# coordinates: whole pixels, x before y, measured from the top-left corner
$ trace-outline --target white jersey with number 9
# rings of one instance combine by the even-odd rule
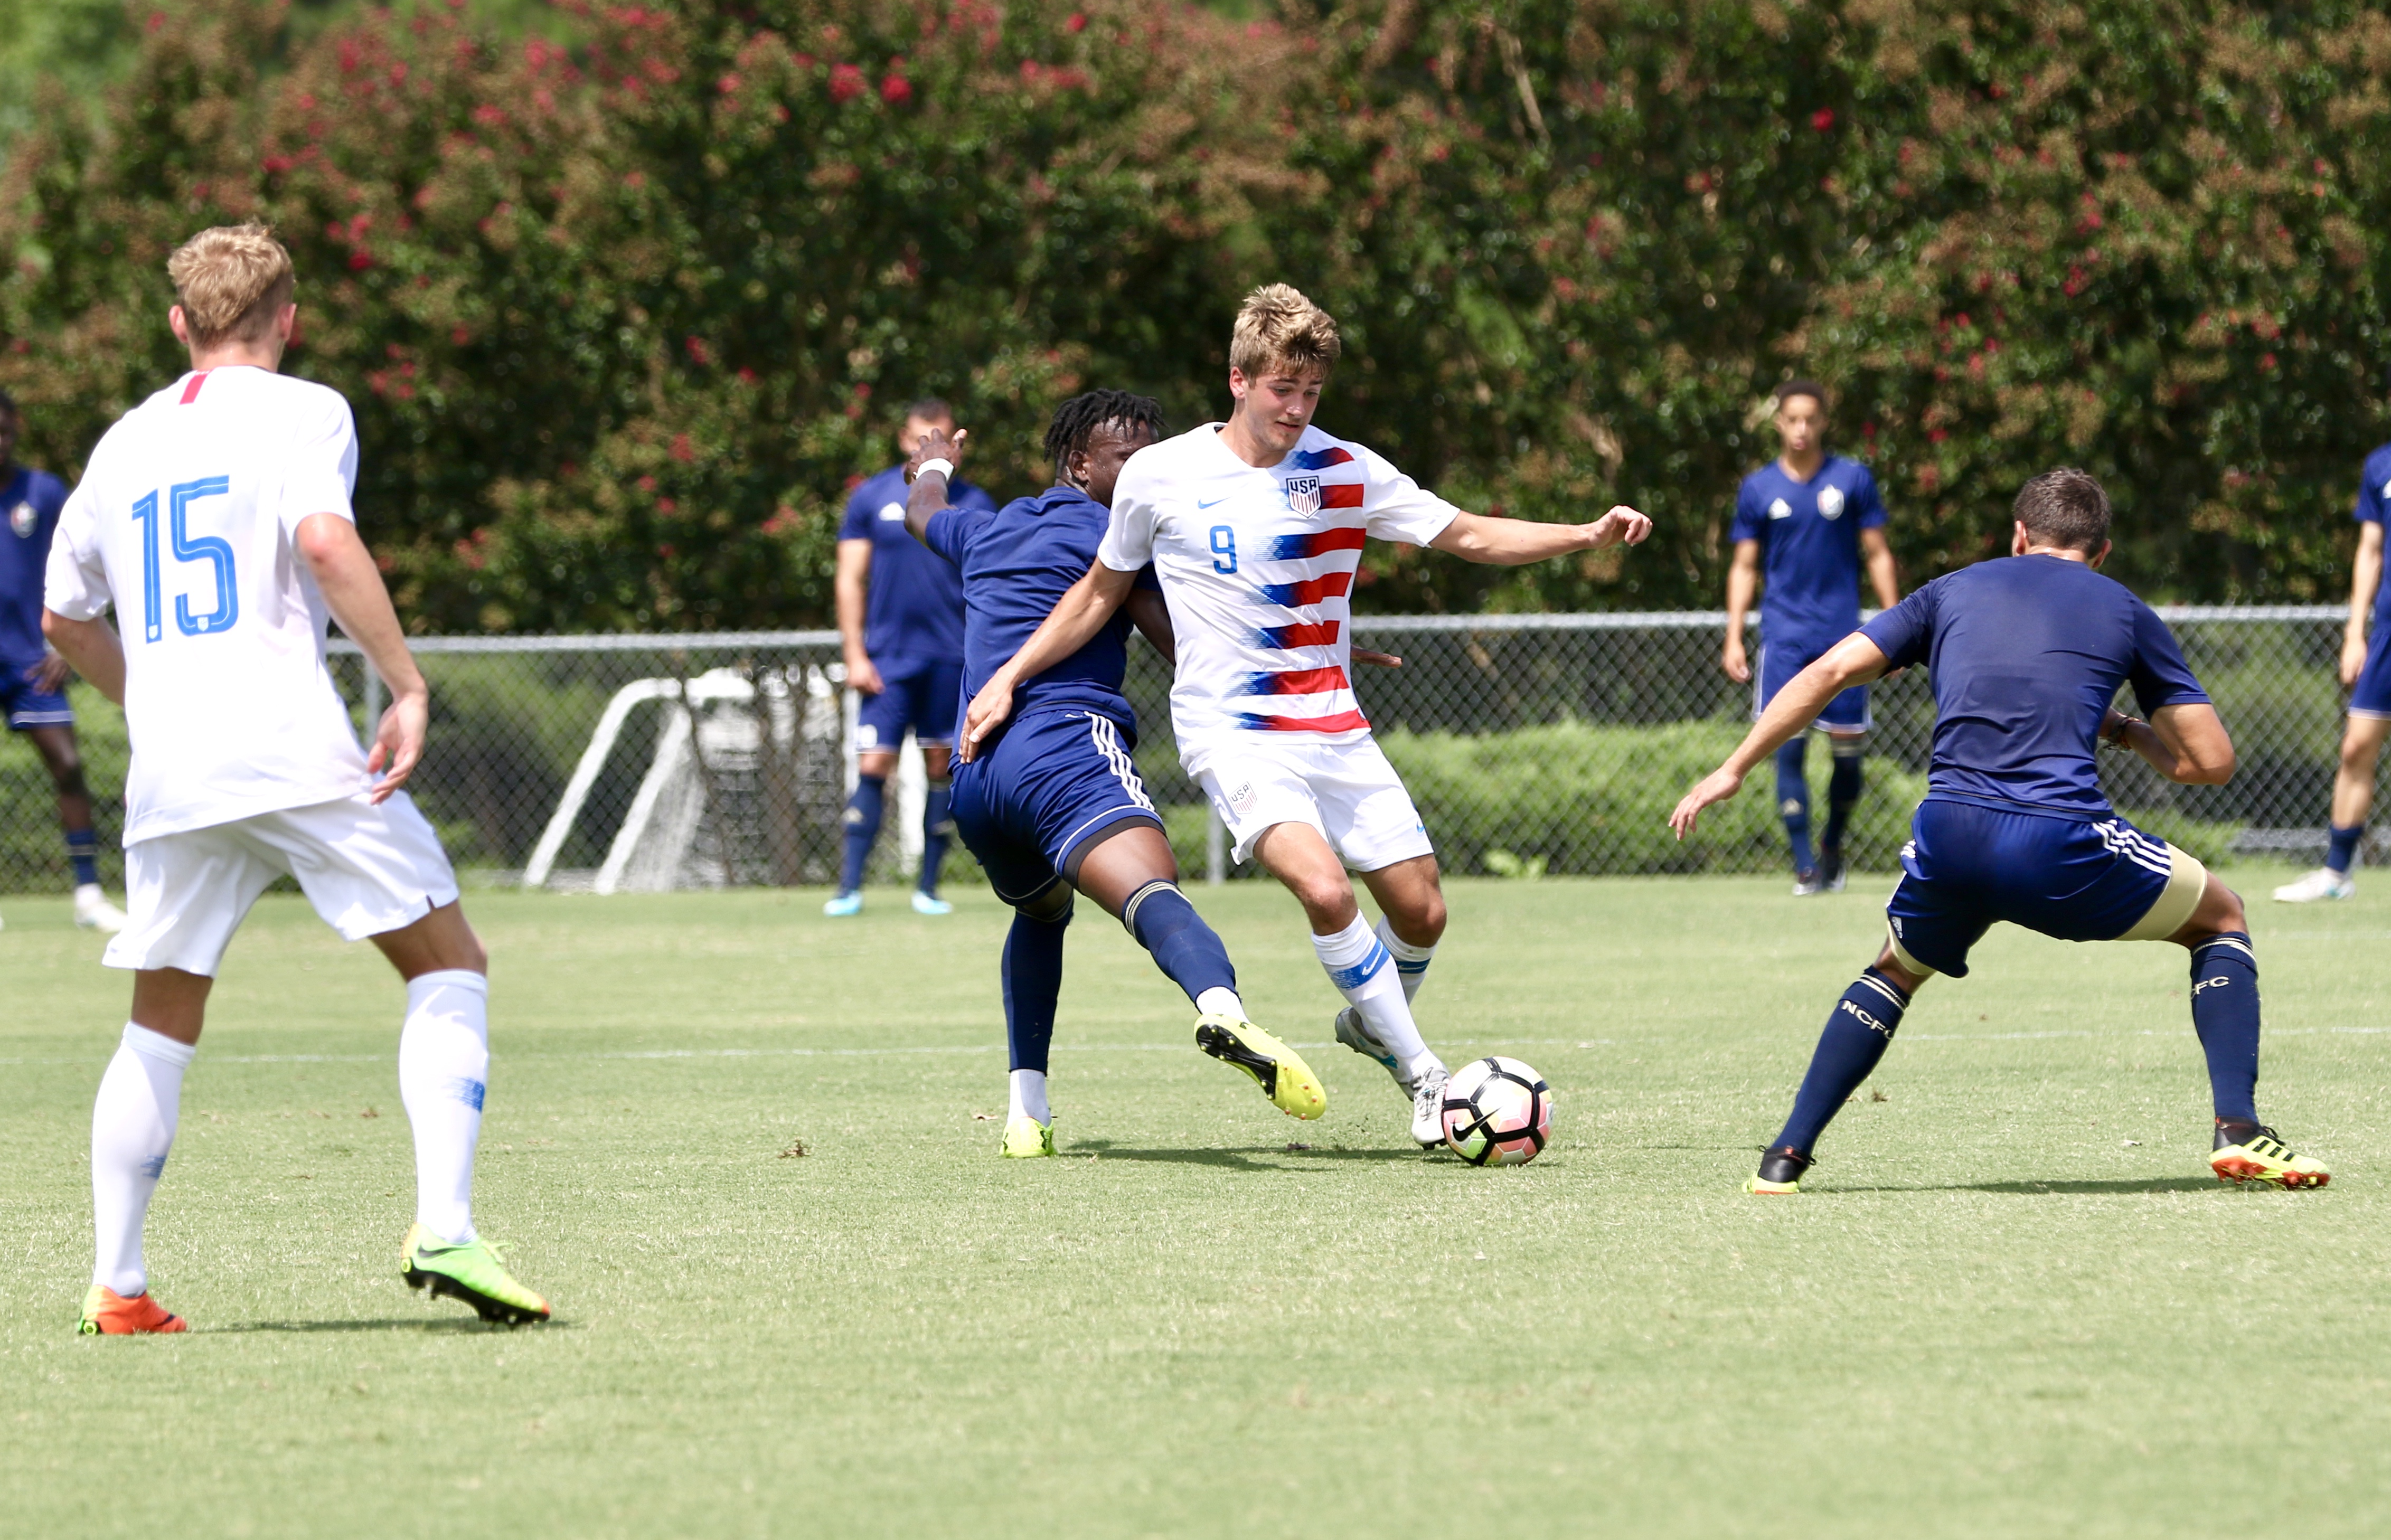
[[[348,403],[332,389],[253,367],[192,372],[123,417],[102,439],[60,517],[45,576],[45,607],[69,619],[92,619],[113,606],[127,661],[125,711],[132,749],[124,836],[125,843],[350,796],[370,784],[362,750],[326,664],[327,607],[293,542],[298,525],[317,512],[349,519],[358,454]]]

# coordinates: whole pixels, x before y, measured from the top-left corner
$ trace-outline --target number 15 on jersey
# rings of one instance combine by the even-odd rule
[[[189,536],[187,521],[189,505],[201,498],[227,494],[230,481],[225,476],[213,476],[176,485],[168,489],[171,554],[179,564],[209,563],[217,593],[211,612],[194,615],[188,594],[178,594],[174,600],[175,622],[180,634],[193,637],[229,630],[239,616],[234,551],[222,537]],[[145,641],[155,642],[162,639],[162,592],[159,494],[153,490],[136,501],[132,511],[143,533],[143,629]]]

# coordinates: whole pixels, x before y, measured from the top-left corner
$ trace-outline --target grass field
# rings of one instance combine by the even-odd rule
[[[1479,1171],[1404,1149],[1402,1104],[1375,1067],[1323,1047],[1328,1119],[1299,1126],[1187,1044],[1190,1011],[1114,925],[1082,912],[1055,1063],[1060,1160],[995,1159],[1004,1085],[993,957],[1004,916],[983,892],[927,922],[880,892],[859,922],[823,921],[815,893],[470,900],[494,954],[494,1066],[477,1216],[560,1312],[554,1326],[504,1334],[407,1294],[394,1275],[412,1182],[392,1060],[401,993],[369,948],[342,946],[292,899],[264,902],[227,963],[149,1232],[154,1287],[197,1327],[182,1339],[80,1340],[71,1329],[88,1268],[87,1113],[127,992],[54,900],[1,905],[0,1132],[0,1530],[12,1534],[1133,1535],[2362,1535],[2391,1522],[2391,1311],[2387,1313],[2391,883],[2331,909],[2256,908],[2268,1023],[2261,1110],[2337,1171],[2325,1193],[2235,1192],[2205,1178],[2207,1100],[2177,949],[2076,947],[1997,931],[1971,980],[1932,985],[1799,1199],[1752,1200],[1737,1188],[1785,1107],[1824,1013],[1874,943],[1883,886],[1795,905],[1774,878],[1453,885],[1454,927],[1420,1005],[1447,1056],[1501,1049],[1531,1059],[1562,1094],[1557,1147],[1528,1169]],[[1334,1003],[1283,894],[1236,884],[1196,895],[1228,938],[1258,1016],[1320,1043]]]

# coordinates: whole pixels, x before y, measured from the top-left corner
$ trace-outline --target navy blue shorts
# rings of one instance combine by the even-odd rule
[[[1904,873],[1886,908],[1896,961],[1912,972],[1967,976],[1969,950],[1995,922],[2009,922],[2063,940],[2166,939],[2191,917],[2205,885],[2205,870],[2196,859],[2113,815],[2103,821],[2008,810],[1931,797],[1919,805],[1901,857]]]
[[[922,744],[950,744],[961,706],[963,668],[960,663],[940,662],[908,666],[903,674],[883,672],[884,689],[877,694],[861,696],[859,707],[857,747],[864,751],[899,749],[909,729]]]
[[[985,871],[996,894],[1009,903],[1021,903],[1042,893],[1058,875],[1075,879],[1079,859],[1094,845],[1129,823],[1162,827],[1129,755],[1136,737],[1106,716],[1080,708],[1037,711],[1008,725],[991,750],[957,769],[950,807],[957,832]]]
[[[2348,710],[2351,715],[2373,718],[2391,718],[2391,622],[2378,616],[2362,669],[2353,688]]]
[[[35,665],[0,661],[0,714],[5,714],[9,728],[19,731],[41,726],[73,726],[74,718],[65,694],[39,691],[27,675]]]
[[[1777,693],[1801,671],[1844,639],[1837,638],[1815,643],[1790,640],[1775,643],[1764,641],[1753,674],[1755,719]],[[1815,725],[1829,731],[1866,731],[1871,727],[1867,686],[1855,685],[1839,693],[1817,717]]]

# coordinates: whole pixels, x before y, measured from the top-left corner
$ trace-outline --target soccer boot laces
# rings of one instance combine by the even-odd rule
[[[2261,1125],[2229,1125],[2219,1123],[2215,1133],[2215,1147],[2208,1164],[2220,1180],[2240,1184],[2252,1182],[2286,1188],[2321,1188],[2330,1182],[2330,1170],[2315,1158],[2298,1155],[2288,1147],[2271,1128]]]
[[[2346,874],[2335,873],[2329,868],[2320,868],[2293,883],[2273,889],[2273,897],[2277,901],[2300,902],[2344,899],[2353,897],[2356,889],[2354,880]]]
[[[1423,1150],[1431,1150],[1444,1143],[1443,1107],[1445,1091],[1450,1076],[1444,1067],[1437,1066],[1424,1072],[1412,1089],[1413,1099],[1412,1137]]]
[[[1745,1192],[1755,1195],[1778,1196],[1798,1194],[1800,1179],[1813,1163],[1812,1158],[1798,1151],[1780,1147],[1765,1151],[1755,1174],[1744,1183]]]
[[[1316,1119],[1325,1112],[1326,1099],[1319,1080],[1300,1057],[1286,1044],[1251,1023],[1222,1015],[1208,1014],[1198,1018],[1194,1030],[1197,1046],[1205,1053],[1247,1072],[1280,1109],[1299,1119]]]
[[[105,1286],[94,1284],[86,1293],[77,1331],[85,1336],[182,1333],[189,1329],[186,1319],[167,1312],[147,1290],[131,1297],[123,1297]]]
[[[1414,1088],[1402,1072],[1397,1056],[1371,1033],[1358,1008],[1348,1004],[1335,1017],[1334,1029],[1336,1040],[1358,1054],[1377,1063],[1388,1071],[1399,1089],[1409,1094]]]
[[[1031,1158],[1052,1157],[1055,1152],[1052,1126],[1024,1114],[1010,1119],[1001,1142],[1001,1156],[1011,1158]]]
[[[501,1262],[497,1247],[481,1237],[462,1245],[449,1245],[417,1224],[411,1226],[404,1242],[401,1275],[409,1288],[429,1288],[433,1297],[446,1295],[470,1305],[485,1321],[511,1326],[549,1319],[551,1310],[547,1301],[514,1279]]]

